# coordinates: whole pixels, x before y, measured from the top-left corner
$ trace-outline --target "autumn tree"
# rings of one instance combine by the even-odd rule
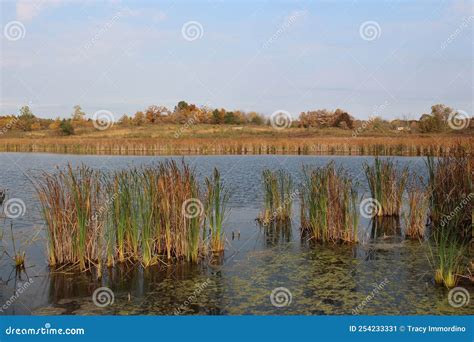
[[[133,125],[138,126],[140,126],[144,124],[145,122],[145,114],[141,111],[137,111],[135,114],[133,120],[132,118]]]
[[[20,111],[18,119],[18,124],[17,122],[18,127],[24,131],[30,131],[35,120],[35,116],[34,115],[29,107],[30,106],[23,106],[20,110]]]
[[[73,108],[72,120],[77,121],[82,121],[84,120],[86,115],[85,113],[79,105],[75,105]]]

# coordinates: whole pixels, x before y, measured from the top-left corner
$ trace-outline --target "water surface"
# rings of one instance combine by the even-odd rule
[[[299,231],[299,208],[296,202],[291,228],[261,229],[254,223],[262,204],[261,172],[264,168],[277,169],[282,168],[292,173],[298,184],[302,165],[322,166],[331,161],[346,168],[354,180],[358,182],[361,197],[369,194],[362,166],[365,161],[372,161],[373,157],[311,156],[190,156],[183,159],[194,166],[201,182],[216,167],[221,171],[224,182],[233,191],[230,203],[231,211],[225,227],[227,239],[226,251],[220,260],[207,260],[197,265],[182,262],[172,266],[159,265],[144,270],[138,265],[122,265],[105,271],[100,282],[91,273],[51,272],[46,264],[44,223],[34,185],[43,172],[53,172],[58,167],[83,164],[108,171],[134,166],[149,165],[172,157],[138,156],[83,156],[51,154],[0,153],[0,188],[7,188],[10,198],[20,198],[26,205],[25,215],[13,220],[1,220],[3,252],[0,262],[0,303],[10,302],[15,290],[23,287],[29,277],[33,282],[2,312],[9,314],[107,314],[138,315],[207,314],[213,315],[268,314],[298,314],[311,315],[350,314],[359,306],[358,314],[474,314],[473,307],[468,305],[457,309],[450,306],[447,299],[447,290],[433,284],[431,268],[421,242],[403,239],[403,220],[386,220],[375,227],[373,223],[362,219],[360,229],[361,243],[354,245],[311,245]],[[114,304],[101,308],[93,304],[91,296],[96,288],[106,286],[114,291]],[[26,251],[26,270],[18,273],[13,266],[11,258],[13,247],[10,230],[11,222],[17,249]],[[285,287],[291,294],[291,304],[281,307],[273,306],[269,297],[274,288]],[[423,159],[415,157],[398,157],[399,167],[408,166],[420,175],[427,176]],[[462,283],[472,292],[472,285]],[[366,300],[378,288],[377,294]]]

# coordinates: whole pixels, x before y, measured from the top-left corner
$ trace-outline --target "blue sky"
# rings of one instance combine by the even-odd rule
[[[301,111],[324,108],[330,109],[343,108],[359,119],[377,115],[387,119],[408,117],[417,118],[434,104],[444,103],[456,109],[473,114],[473,2],[468,0],[444,1],[233,1],[222,0],[184,1],[105,1],[48,0],[42,1],[2,1],[1,6],[1,114],[17,113],[20,105],[29,104],[38,117],[70,117],[73,105],[80,104],[90,116],[99,109],[111,110],[118,117],[125,113],[131,114],[152,104],[165,105],[171,109],[180,100],[212,107],[258,111],[267,114],[280,110],[287,110],[296,118]],[[15,21],[21,22],[20,39],[7,32]],[[198,29],[197,39],[182,33],[184,24]]]

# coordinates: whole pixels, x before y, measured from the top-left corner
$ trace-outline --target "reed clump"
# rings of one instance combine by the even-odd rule
[[[292,203],[295,197],[293,180],[291,174],[283,170],[272,171],[267,169],[262,172],[264,196],[264,207],[257,220],[257,221],[266,226],[274,222],[287,223],[291,221],[292,209]]]
[[[376,157],[373,165],[366,163],[364,165],[365,172],[372,198],[375,200],[376,206],[374,212],[374,216],[399,216],[402,205],[403,196],[408,178],[408,168],[406,167],[398,171],[397,164],[390,159],[382,159]]]
[[[424,190],[416,188],[408,189],[407,202],[408,211],[404,214],[405,230],[405,235],[413,239],[420,239],[424,238],[426,231],[426,226],[428,214],[429,204],[429,197],[428,193]]]
[[[158,165],[117,171],[111,174],[94,171],[84,165],[74,168],[69,165],[66,171],[60,171],[53,175],[45,174],[37,190],[43,207],[43,214],[47,224],[49,240],[48,248],[49,264],[54,265],[79,265],[80,269],[84,270],[91,266],[100,266],[104,263],[111,267],[118,262],[139,262],[146,266],[177,259],[183,259],[196,262],[205,255],[210,242],[212,250],[223,250],[223,223],[228,196],[224,190],[218,171],[214,170],[214,177],[208,180],[207,189],[207,196],[202,196],[194,171],[184,162],[180,166],[174,161],[167,161]],[[210,226],[210,233],[205,228],[205,208],[200,198],[208,199],[208,215]]]
[[[216,253],[224,251],[225,238],[223,230],[223,225],[228,211],[227,206],[230,196],[230,192],[225,188],[221,180],[220,173],[217,168],[214,168],[213,177],[205,179],[207,189],[206,206],[206,219],[209,225],[210,237],[210,247],[212,252]]]
[[[43,211],[43,215],[47,225],[48,241],[48,257],[50,265],[74,264],[79,266],[83,271],[90,261],[97,261],[100,257],[100,241],[104,227],[103,222],[94,218],[95,211],[100,207],[104,200],[103,185],[99,174],[88,167],[83,165],[74,169],[69,164],[66,170],[61,170],[55,174],[44,174],[43,178],[39,183],[37,190]]]
[[[473,201],[474,197],[472,179],[473,161],[469,154],[459,148],[453,155],[435,160],[433,157],[428,157],[426,162],[429,172],[430,214],[432,229],[432,235],[429,254],[434,270],[436,282],[450,288],[455,286],[467,268],[469,258],[468,256],[469,244],[472,240],[473,220]]]
[[[304,180],[300,191],[301,207],[301,225],[304,232],[309,234],[310,239],[322,242],[358,242],[359,209],[357,202],[357,191],[350,177],[343,168],[336,168],[335,164],[332,162],[326,166],[321,168],[311,169],[307,167],[303,167]]]

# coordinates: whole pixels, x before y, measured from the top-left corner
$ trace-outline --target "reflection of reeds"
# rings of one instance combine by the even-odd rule
[[[380,158],[376,157],[373,165],[372,166],[367,163],[363,164],[371,193],[372,198],[378,201],[375,216],[399,216],[401,207],[403,195],[408,177],[408,169],[406,168],[400,171],[397,170],[397,166],[391,159],[381,160]]]
[[[468,245],[472,238],[473,220],[473,211],[472,200],[474,196],[473,191],[472,177],[473,161],[462,149],[458,149],[453,155],[436,160],[428,156],[427,163],[429,174],[430,206],[430,213],[433,231],[430,249],[430,258],[435,270],[435,282],[444,284],[448,289],[456,285],[463,270],[466,269]]]
[[[357,193],[350,178],[343,168],[336,168],[333,161],[325,167],[313,169],[303,167],[304,178],[304,182],[301,189],[301,221],[302,229],[311,232],[310,237],[316,241],[329,242],[327,241],[337,242],[341,241],[348,242],[355,242],[359,240],[357,234],[359,219],[359,215],[357,203]]]
[[[272,222],[286,222],[291,220],[293,196],[293,181],[291,175],[287,172],[283,170],[273,171],[266,169],[262,173],[264,192],[264,208],[257,220],[266,226]]]
[[[219,252],[223,250],[225,241],[223,233],[223,225],[225,218],[227,209],[227,205],[230,195],[230,194],[224,187],[221,181],[219,172],[215,167],[212,179],[206,178],[207,195],[206,208],[206,218],[209,224],[210,230],[210,247],[213,252]]]
[[[211,240],[212,248],[223,247],[222,225],[227,197],[223,190],[219,174],[215,171],[213,179],[209,181],[208,189],[211,193],[207,198],[213,201],[209,207],[212,220],[210,238],[206,236],[207,232],[204,228],[204,213],[201,208],[200,191],[193,171],[185,162],[180,167],[172,160],[155,166],[118,171],[108,176],[92,170],[84,165],[74,169],[70,166],[65,170],[53,175],[45,174],[37,189],[43,208],[43,213],[48,229],[49,242],[48,247],[49,264],[54,265],[79,265],[82,270],[92,265],[100,266],[105,261],[109,267],[117,262],[138,261],[145,266],[155,265],[160,259],[170,260],[183,258],[190,261],[197,261],[207,249],[204,242]],[[190,201],[194,206],[188,214],[186,204]]]
[[[405,235],[411,238],[415,239],[419,239],[424,238],[425,234],[427,215],[429,204],[429,199],[428,195],[425,191],[415,188],[408,190],[408,213],[404,214],[405,230]]]
[[[2,189],[0,189],[0,208],[1,208],[6,197],[6,190]]]

